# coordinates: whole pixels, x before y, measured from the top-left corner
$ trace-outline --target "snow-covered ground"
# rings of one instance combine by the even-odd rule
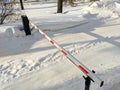
[[[98,77],[105,81],[103,87],[99,87],[96,83],[91,83],[90,90],[120,90],[120,79],[119,81],[120,73],[120,41],[120,4],[117,2],[97,2],[93,3],[77,3],[77,7],[64,6],[63,14],[56,14],[56,4],[52,3],[39,5],[40,4],[30,4],[25,6],[26,10],[26,13],[30,20],[57,42],[61,46],[66,49],[69,53],[75,57],[86,66],[91,70],[95,70]],[[39,33],[35,30],[32,30],[32,35],[26,37],[23,31],[18,30],[22,23],[10,24],[6,24],[0,25],[0,90],[84,90],[84,80],[82,76],[85,75],[53,46]]]

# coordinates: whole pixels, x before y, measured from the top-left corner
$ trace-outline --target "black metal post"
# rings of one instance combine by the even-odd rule
[[[24,10],[24,8],[22,0],[20,0],[21,10]]]
[[[89,76],[85,77],[84,75],[83,77],[85,80],[85,90],[90,90],[91,81],[93,81]],[[96,72],[92,70],[93,74],[94,73]]]
[[[63,0],[58,0],[57,5],[57,13],[62,13],[63,7]]]
[[[31,35],[31,29],[30,31],[29,21],[28,17],[24,14],[22,13],[21,17],[22,19],[23,24],[26,35],[27,37],[27,35]],[[20,0],[21,10],[24,10],[24,8],[22,0]]]

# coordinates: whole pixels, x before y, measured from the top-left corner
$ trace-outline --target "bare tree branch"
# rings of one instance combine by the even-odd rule
[[[0,24],[3,24],[4,20],[8,17],[11,18],[9,16],[15,15],[14,12],[15,14],[14,10],[15,0],[0,0],[0,11],[1,9],[0,16]]]

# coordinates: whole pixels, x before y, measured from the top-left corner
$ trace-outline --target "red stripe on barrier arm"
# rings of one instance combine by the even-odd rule
[[[50,40],[51,43],[54,44],[54,41]]]
[[[66,56],[67,54],[67,52],[63,50],[60,51]]]
[[[47,35],[43,33],[42,35],[45,36]]]
[[[85,68],[80,65],[78,67],[86,74],[90,73],[85,69]]]

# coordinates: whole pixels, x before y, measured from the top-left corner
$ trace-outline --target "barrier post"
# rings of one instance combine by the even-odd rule
[[[22,16],[21,14],[22,21],[24,28],[24,29],[26,36],[29,35],[31,35],[31,32],[29,24],[29,19],[28,18],[25,14],[25,12],[23,12],[24,10],[24,8],[22,0],[20,0],[21,10],[22,10]]]
[[[90,90],[90,87],[92,79],[88,76],[87,77],[83,76],[83,77],[85,80],[85,90]],[[92,70],[93,74],[94,73],[96,72]],[[93,82],[94,82],[94,81],[93,80]]]

